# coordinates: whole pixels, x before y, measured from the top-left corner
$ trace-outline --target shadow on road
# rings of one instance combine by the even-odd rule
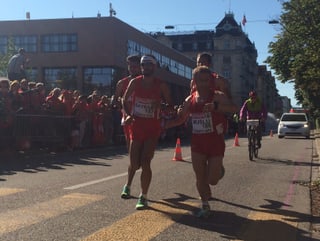
[[[0,162],[0,181],[6,181],[6,179],[2,176],[7,175],[14,175],[20,172],[31,173],[46,172],[51,169],[59,170],[63,170],[67,167],[77,165],[88,165],[111,166],[103,161],[98,161],[95,159],[100,158],[106,160],[117,159],[121,159],[125,155],[127,155],[127,151],[125,147],[116,147],[113,149],[96,149],[73,152],[62,152],[58,153],[54,152],[49,153],[37,151],[38,152],[30,152],[22,153],[16,152],[9,155],[2,155]]]
[[[163,200],[162,204],[188,211],[184,214],[170,213],[155,209],[153,210],[161,212],[168,216],[173,220],[178,223],[189,226],[194,228],[201,229],[218,233],[224,238],[230,240],[241,240],[252,241],[256,240],[263,241],[281,241],[285,240],[314,241],[318,240],[309,237],[309,233],[305,230],[301,229],[291,223],[307,223],[311,221],[312,217],[310,215],[285,209],[289,206],[277,201],[265,199],[270,203],[267,205],[261,205],[260,208],[255,208],[219,199],[214,199],[215,202],[221,202],[228,205],[247,210],[251,213],[258,213],[259,215],[269,217],[266,219],[253,219],[249,217],[243,217],[231,212],[225,211],[212,211],[212,215],[206,219],[200,219],[192,215],[198,209],[188,203],[188,201],[195,201],[195,198],[182,194],[176,193],[177,197]],[[319,223],[320,221],[320,217],[318,217],[312,222]],[[272,219],[276,216],[281,216],[282,218]]]

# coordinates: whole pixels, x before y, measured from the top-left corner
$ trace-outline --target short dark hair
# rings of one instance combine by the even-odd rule
[[[140,64],[141,56],[137,55],[129,55],[126,59],[127,63],[132,62],[134,62]]]
[[[203,53],[198,53],[197,58],[197,59],[200,58],[206,58],[209,64],[213,63],[212,62],[212,54],[211,54],[208,52],[201,52]]]

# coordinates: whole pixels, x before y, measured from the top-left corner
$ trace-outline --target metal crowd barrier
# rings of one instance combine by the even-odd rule
[[[12,131],[15,144],[21,149],[28,149],[31,147],[48,147],[59,146],[63,147],[67,145],[70,140],[71,130],[72,132],[72,126],[73,116],[68,116],[49,114],[16,114],[14,120]]]

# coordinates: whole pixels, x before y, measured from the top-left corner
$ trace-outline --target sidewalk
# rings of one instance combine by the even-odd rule
[[[319,182],[320,178],[320,163],[319,159],[320,153],[320,129],[315,129],[314,131],[313,129],[314,144],[313,148],[314,148],[312,159],[311,181],[311,185],[314,183]],[[319,217],[313,217],[312,220],[311,227],[311,231],[310,229],[312,240],[320,240],[320,223],[317,221]],[[320,207],[320,200],[314,200],[314,195],[311,195],[312,189],[311,191],[311,186],[310,189],[310,195],[313,200],[312,200],[314,207],[316,207],[319,211]],[[317,194],[317,197],[320,197],[319,189],[318,187],[318,192],[313,194]]]

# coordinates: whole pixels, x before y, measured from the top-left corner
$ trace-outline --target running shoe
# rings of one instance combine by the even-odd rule
[[[121,198],[125,199],[129,199],[130,197],[130,189],[126,184],[123,188],[121,195]]]
[[[195,215],[199,218],[208,218],[210,215],[210,206],[208,205],[202,205],[202,207],[198,213]]]
[[[148,203],[146,198],[143,197],[145,196],[140,195],[138,201],[136,205],[136,209],[139,210],[140,210],[144,209],[148,207]]]

